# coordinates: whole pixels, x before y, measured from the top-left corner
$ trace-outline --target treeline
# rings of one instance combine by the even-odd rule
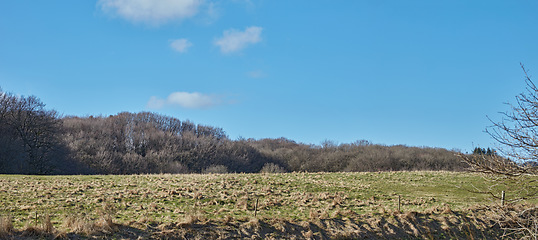
[[[453,151],[436,148],[374,145],[365,140],[349,144],[337,144],[327,141],[320,145],[305,145],[285,138],[256,140],[252,139],[231,140],[221,128],[201,125],[149,112],[133,113],[124,112],[106,117],[60,117],[55,111],[45,109],[45,105],[36,97],[20,97],[0,90],[0,173],[39,174],[124,174],[147,173],[203,173],[250,172],[331,171],[447,170],[455,171],[462,170],[465,166]]]
[[[466,167],[456,155],[456,152],[440,148],[418,147],[410,147],[402,145],[391,146],[377,145],[365,140],[361,140],[350,144],[336,144],[330,141],[325,141],[321,146],[300,144],[288,139],[282,138],[280,139],[273,139],[251,140],[249,145],[253,146],[264,155],[283,163],[287,170],[294,171],[304,171],[313,172],[326,171],[330,172],[345,171],[353,172],[362,171],[390,171],[413,170],[437,170],[460,171],[465,169]]]
[[[260,170],[265,163],[271,162],[251,146],[243,142],[229,140],[222,129],[201,125],[197,125],[188,121],[181,121],[177,119],[147,112],[140,113],[122,113],[107,117],[90,117],[86,118],[70,117],[62,119],[64,131],[62,138],[67,146],[71,151],[71,157],[84,164],[97,173],[125,174],[140,173],[184,173],[208,171],[232,172],[255,172]]]

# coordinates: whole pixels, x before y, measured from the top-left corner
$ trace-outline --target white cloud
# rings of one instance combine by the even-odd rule
[[[152,96],[148,102],[147,105],[148,108],[153,109],[160,109],[164,107],[166,103],[166,100],[158,98],[159,97]]]
[[[246,73],[248,77],[253,78],[262,78],[266,77],[266,76],[265,72],[264,72],[260,70],[253,70],[255,71],[251,71]]]
[[[233,29],[223,31],[223,36],[219,39],[215,40],[214,44],[220,47],[220,51],[225,54],[239,51],[243,49],[249,45],[257,43],[261,41],[261,37],[262,27],[253,26],[246,28],[244,32]]]
[[[172,92],[166,99],[162,99],[154,96],[151,97],[147,104],[147,107],[153,109],[160,109],[167,106],[179,106],[184,108],[197,109],[203,109],[212,107],[223,103],[220,97],[212,95],[208,95],[196,92],[188,93],[190,92]]]
[[[204,13],[202,18],[198,21],[203,24],[208,25],[214,23],[221,15],[221,9],[218,5],[220,4],[213,2],[207,2],[201,11]]]
[[[205,108],[210,107],[217,104],[219,100],[214,97],[195,92],[191,93],[185,92],[174,92],[167,97],[167,102],[172,105],[178,105],[187,108]]]
[[[185,53],[189,47],[191,47],[193,44],[191,42],[184,38],[180,39],[178,39],[171,41],[170,46],[176,51],[181,53]]]
[[[99,0],[98,3],[103,11],[112,13],[130,21],[135,22],[143,22],[158,25],[169,21],[176,20],[180,21],[184,19],[192,17],[196,15],[200,6],[203,2],[203,0]]]

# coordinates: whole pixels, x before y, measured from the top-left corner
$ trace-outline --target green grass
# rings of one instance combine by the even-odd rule
[[[401,211],[425,211],[432,208],[448,206],[454,210],[460,210],[479,204],[498,204],[498,200],[494,199],[488,194],[473,193],[468,190],[485,190],[492,184],[478,174],[447,172],[374,172],[370,173],[307,173],[259,174],[187,175],[134,175],[120,176],[116,175],[82,176],[36,176],[0,175],[0,216],[11,216],[15,227],[19,228],[28,223],[34,223],[35,216],[50,215],[55,226],[59,227],[67,216],[73,216],[95,219],[105,214],[111,215],[116,222],[127,224],[132,221],[151,223],[168,223],[182,221],[187,215],[198,214],[206,218],[219,220],[229,216],[235,219],[246,219],[253,216],[256,199],[259,203],[257,215],[263,218],[282,218],[297,221],[307,221],[317,214],[332,217],[344,217],[348,214],[378,214],[383,211],[397,210],[397,195],[401,196]],[[489,190],[498,195],[503,190],[507,190],[507,197],[511,198],[509,190],[517,186],[497,185]]]

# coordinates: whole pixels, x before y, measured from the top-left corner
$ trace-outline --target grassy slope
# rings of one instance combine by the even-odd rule
[[[35,215],[50,215],[54,227],[69,232],[73,231],[72,227],[65,227],[65,218],[70,217],[89,219],[98,219],[104,215],[111,216],[115,222],[142,230],[144,226],[181,223],[193,218],[219,222],[235,219],[246,222],[252,219],[256,201],[258,199],[258,219],[280,219],[293,223],[325,219],[345,219],[359,214],[380,215],[397,209],[398,195],[401,195],[401,212],[423,212],[434,209],[449,208],[456,211],[466,209],[477,204],[496,205],[490,195],[472,193],[468,190],[480,189],[484,190],[490,184],[481,176],[476,174],[447,172],[381,172],[379,173],[312,173],[256,174],[191,175],[67,176],[30,176],[4,175],[0,176],[0,215],[12,217],[15,228],[22,228],[25,224],[35,222]],[[498,186],[492,189],[495,194],[507,189],[509,199],[509,190],[511,186]]]

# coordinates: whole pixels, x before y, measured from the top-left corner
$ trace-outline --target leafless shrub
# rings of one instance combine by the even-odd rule
[[[505,231],[503,238],[510,239],[538,239],[538,207],[531,205],[514,205],[510,206],[504,207],[497,206],[492,209],[495,213],[492,217],[494,221],[498,223],[500,227],[504,229]]]
[[[163,173],[168,173],[181,174],[188,173],[189,171],[188,167],[187,167],[179,162],[171,162],[169,163],[164,165],[160,172]]]
[[[277,164],[271,163],[266,163],[262,168],[260,171],[260,173],[285,173],[286,171],[284,168]]]
[[[226,166],[222,165],[213,165],[206,168],[201,172],[204,174],[223,174],[228,173],[228,168]]]

